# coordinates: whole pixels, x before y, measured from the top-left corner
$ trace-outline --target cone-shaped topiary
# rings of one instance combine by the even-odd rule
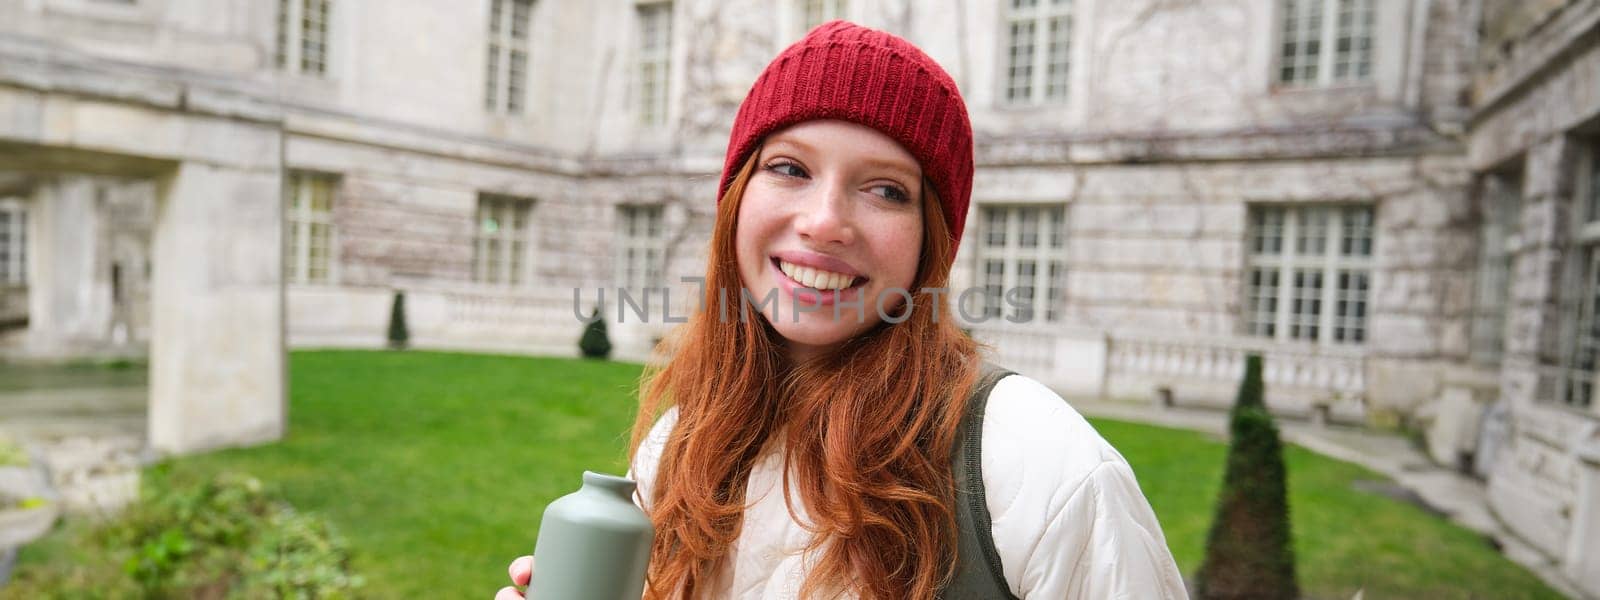
[[[1246,375],[1231,420],[1232,439],[1222,488],[1207,542],[1205,557],[1197,577],[1196,599],[1292,599],[1298,597],[1287,493],[1287,475],[1278,431],[1271,416],[1264,407],[1260,357],[1253,355],[1247,361]]]
[[[1239,409],[1247,406],[1265,409],[1264,398],[1264,387],[1262,369],[1262,357],[1258,354],[1248,354],[1246,360],[1244,378],[1239,388],[1234,407],[1232,412],[1237,413]]]
[[[408,346],[409,334],[406,321],[403,291],[395,291],[388,328],[388,344],[391,349],[404,349]]]
[[[612,349],[612,345],[608,338],[606,324],[598,306],[592,314],[579,341],[579,347],[583,356],[588,358],[607,359]]]

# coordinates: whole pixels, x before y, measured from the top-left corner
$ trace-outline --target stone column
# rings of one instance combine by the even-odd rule
[[[286,428],[283,328],[281,179],[277,172],[186,161],[160,180],[153,247],[152,310],[149,425],[150,443],[158,451],[183,453],[276,440]]]
[[[1538,400],[1538,364],[1559,364],[1561,335],[1562,249],[1567,242],[1573,191],[1570,173],[1574,172],[1577,148],[1563,135],[1555,135],[1529,146],[1525,163],[1522,211],[1517,220],[1522,245],[1516,249],[1512,262],[1511,284],[1507,305],[1507,328],[1503,358],[1502,395],[1516,406],[1523,406]]]
[[[90,177],[65,175],[37,188],[31,212],[36,238],[33,243],[35,268],[30,272],[29,317],[28,334],[31,353],[38,356],[70,356],[102,340],[109,312],[109,296],[98,268],[100,215],[96,209],[96,184]]]

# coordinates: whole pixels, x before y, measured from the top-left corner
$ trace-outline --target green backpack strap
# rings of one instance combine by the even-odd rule
[[[1014,373],[985,361],[979,378],[967,400],[952,454],[952,468],[956,486],[955,513],[958,529],[956,567],[952,580],[937,594],[941,600],[1017,600],[1006,581],[998,552],[993,543],[991,518],[986,503],[981,462],[982,425],[989,394],[999,381]]]

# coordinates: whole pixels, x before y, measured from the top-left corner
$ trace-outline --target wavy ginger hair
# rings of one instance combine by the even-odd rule
[[[850,589],[863,598],[932,598],[953,573],[956,535],[951,454],[965,399],[978,375],[977,345],[958,329],[946,302],[917,294],[909,318],[897,325],[884,322],[843,343],[829,355],[801,364],[787,364],[780,337],[759,314],[743,317],[735,242],[737,217],[743,193],[760,155],[758,147],[738,171],[717,209],[702,306],[671,338],[672,356],[664,367],[647,373],[632,437],[630,460],[661,414],[676,404],[678,421],[664,444],[648,506],[656,530],[645,599],[692,598],[709,590],[742,525],[746,487],[753,463],[770,440],[783,443],[785,501],[794,515],[793,484],[808,514],[814,539],[805,552],[815,555],[800,595],[807,597]],[[923,245],[913,289],[947,287],[954,245],[933,185],[922,186]],[[719,295],[737,309],[718,317]]]

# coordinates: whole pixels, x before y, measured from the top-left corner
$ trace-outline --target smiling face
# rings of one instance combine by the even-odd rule
[[[923,243],[922,172],[915,158],[891,138],[871,128],[844,121],[822,120],[802,123],[774,133],[763,142],[739,206],[735,243],[741,280],[757,307],[771,294],[777,300],[762,307],[762,313],[785,341],[790,358],[801,361],[870,329],[882,320],[877,306],[882,298],[883,313],[896,318],[903,312],[904,297],[897,290],[912,291]]]

